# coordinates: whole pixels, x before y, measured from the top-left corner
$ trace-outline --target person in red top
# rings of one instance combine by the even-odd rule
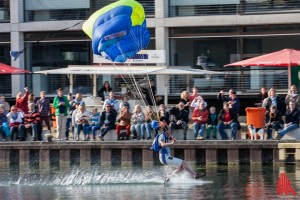
[[[41,138],[38,138],[38,131],[40,127],[39,127],[41,124],[41,118],[40,113],[35,110],[35,105],[34,103],[30,103],[28,106],[28,113],[24,114],[24,124],[19,125],[21,126],[24,126],[26,133],[32,132],[32,141],[38,141],[36,140]],[[25,139],[25,132],[24,135],[20,136],[23,139]],[[42,138],[44,142],[45,141],[44,138]]]
[[[199,106],[193,110],[192,116],[192,120],[195,122],[194,125],[194,135],[195,139],[199,140],[203,140],[204,138],[204,133],[206,126],[206,122],[207,124],[209,114],[207,108],[206,110],[205,103],[203,102],[199,102]]]
[[[197,87],[193,87],[192,92],[191,96],[190,94],[189,97],[189,102],[192,102],[195,98],[199,96]]]
[[[25,87],[24,89],[24,93],[23,97],[21,92],[20,92],[17,94],[16,99],[16,107],[22,111],[22,112],[27,113],[28,111],[28,95],[29,95],[27,87]]]
[[[235,111],[233,111],[232,107],[231,109],[229,103],[224,103],[223,106],[223,108],[220,113],[218,117],[219,121],[220,121],[217,128],[218,129],[222,139],[223,140],[229,139],[224,129],[231,129],[231,139],[236,139],[236,136],[238,125],[237,115]]]

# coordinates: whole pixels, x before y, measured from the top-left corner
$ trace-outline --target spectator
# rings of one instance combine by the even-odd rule
[[[2,141],[6,141],[6,136],[5,127],[6,129],[5,125],[5,123],[7,127],[7,118],[6,114],[8,113],[5,113],[4,109],[0,107],[0,133],[2,136]]]
[[[105,110],[101,113],[100,122],[100,132],[99,139],[102,141],[104,141],[104,136],[106,135],[109,130],[115,129],[116,117],[116,112],[112,109],[112,105],[110,104],[106,104],[105,106]]]
[[[72,126],[72,115],[74,110],[78,108],[76,107],[81,103],[76,103],[75,99],[73,99],[73,97],[72,93],[69,93],[67,97],[69,103],[68,116],[67,114],[66,124],[65,139],[68,140],[69,140],[69,134],[70,128],[73,135],[74,137],[74,126]]]
[[[8,113],[10,111],[10,107],[9,103],[5,101],[5,97],[4,96],[0,96],[0,106],[2,103],[3,107],[5,113],[6,111]]]
[[[125,139],[130,137],[130,127],[131,113],[129,111],[128,107],[124,106],[121,111],[118,117],[117,118],[118,124],[116,126],[116,134],[118,135],[118,139],[121,140]],[[120,132],[122,129],[126,129],[126,134],[128,135],[121,135]]]
[[[144,122],[145,124],[145,114],[143,113],[140,105],[136,105],[134,108],[133,115],[131,117],[131,126],[130,130],[132,135],[132,139],[144,139],[146,138],[141,138],[141,127]]]
[[[20,141],[24,141],[26,139],[22,138],[19,138],[19,135],[23,135],[24,129],[24,127],[20,126],[23,122],[23,118],[24,116],[23,112],[14,105],[11,108],[11,112],[10,112],[6,115],[9,120],[10,133],[11,137],[11,141],[15,140],[14,139],[14,133],[16,136],[16,140]],[[27,104],[27,101],[26,102]]]
[[[274,105],[272,105],[269,112],[266,113],[266,121],[267,135],[267,139],[272,139],[272,132],[274,129],[276,133],[277,133],[279,129],[283,128],[283,122],[281,114],[276,108]]]
[[[84,133],[85,136],[86,134],[86,127],[89,126],[88,121],[90,118],[90,113],[86,110],[85,103],[82,101],[79,105],[77,110],[78,111],[73,113],[74,119],[73,117],[74,121],[71,123],[74,124],[76,129],[76,133],[77,137],[76,136],[76,141],[79,141],[80,139],[80,135],[81,129]]]
[[[234,89],[230,89],[228,92],[228,97],[224,95],[226,94],[224,92],[222,89],[217,96],[217,100],[218,99],[223,102],[226,102],[231,101],[231,95],[234,91],[235,93]]]
[[[265,98],[263,102],[262,107],[265,107],[268,112],[270,111],[270,108],[273,104],[277,109],[277,110],[281,112],[281,116],[284,112],[285,114],[285,106],[284,102],[280,97],[276,95],[276,90],[273,88],[272,87],[269,91],[269,97]]]
[[[158,121],[158,118],[156,113],[155,113],[150,105],[149,104],[146,108],[145,119],[146,122],[143,124],[142,125],[141,129],[142,133],[142,137],[144,140],[145,136],[145,131],[147,134],[147,140],[151,139],[151,129],[153,129],[152,125],[151,127],[152,121]],[[158,131],[159,127],[158,126],[155,130],[154,128],[155,134],[156,136],[158,133]]]
[[[207,106],[207,102],[205,102],[202,96],[197,96],[192,102],[190,106],[192,109],[199,107],[200,103],[202,103],[202,101],[205,105],[206,108]]]
[[[211,130],[213,129],[213,139],[217,139],[216,135],[217,131],[218,119],[218,114],[216,112],[216,108],[213,106],[211,106],[209,110],[209,115],[207,123],[207,127],[206,131],[207,135],[206,138],[209,139],[210,137]]]
[[[176,129],[182,128],[183,130],[183,136],[184,134],[183,140],[186,140],[186,137],[188,126],[189,117],[188,119],[189,114],[187,110],[185,108],[185,104],[182,102],[181,102],[175,107],[174,107],[170,110],[170,114],[172,117],[173,118],[171,124],[170,122],[171,132],[173,132],[175,128]]]
[[[238,99],[235,91],[233,91],[230,95],[230,100],[226,102],[230,103],[229,104],[230,108],[234,109],[232,110],[237,114],[237,118],[239,116],[240,102],[240,100]]]
[[[64,140],[64,136],[63,135],[66,131],[66,122],[69,105],[69,102],[66,96],[63,96],[63,92],[62,88],[60,88],[57,90],[57,94],[59,94],[54,98],[53,105],[53,107],[57,110],[55,111],[57,130],[57,140]]]
[[[291,101],[289,103],[289,107],[286,113],[285,117],[286,123],[284,125],[284,129],[279,132],[276,138],[276,139],[280,140],[285,134],[293,130],[298,128],[299,126],[299,115],[300,117],[299,111],[296,107],[296,106],[295,102]]]
[[[26,86],[24,89],[24,93],[23,97],[21,92],[20,92],[17,94],[16,99],[16,107],[22,111],[22,112],[27,113],[28,111],[28,90]]]
[[[199,102],[199,107],[195,108],[192,114],[192,119],[194,122],[194,138],[198,140],[203,140],[204,138],[204,133],[207,121],[208,121],[208,116],[209,114],[205,106],[205,103],[203,102]]]
[[[189,115],[189,109],[191,101],[190,103],[189,100],[189,93],[188,91],[184,91],[181,93],[181,97],[180,102],[182,102],[184,104],[184,108],[188,113]]]
[[[166,106],[164,104],[160,104],[159,109],[159,111],[157,113],[160,120],[161,117],[165,117],[164,119],[166,120],[169,125],[170,121],[170,113],[166,110]]]
[[[89,139],[89,133],[91,129],[92,131],[93,139],[95,142],[96,138],[96,131],[99,130],[100,130],[100,115],[97,109],[98,108],[93,108],[92,111],[92,115],[91,113],[90,118],[91,122],[90,125],[86,127],[86,134],[88,137]]]
[[[100,97],[102,101],[104,101],[109,98],[109,94],[112,90],[108,81],[105,81],[101,89],[97,92],[97,96],[98,96]]]
[[[197,97],[199,97],[198,91],[197,87],[193,87],[192,89],[192,93],[189,97],[189,102],[193,102],[193,100]]]
[[[294,85],[292,85],[289,92],[286,97],[285,99],[285,103],[288,110],[288,106],[290,101],[294,101],[296,105],[296,107],[300,112],[300,96],[297,91],[297,87]]]
[[[231,129],[231,139],[236,139],[236,135],[238,126],[237,115],[235,111],[233,111],[232,107],[231,109],[228,103],[224,103],[223,106],[223,108],[220,113],[218,117],[219,121],[220,121],[217,127],[218,131],[219,130],[222,140],[224,140],[228,139],[228,137],[225,131],[225,129]]]
[[[131,107],[129,101],[129,96],[123,96],[123,103],[122,101],[119,105],[119,108],[122,108],[123,106],[127,106],[129,110],[130,111],[131,111]]]
[[[50,119],[49,114],[50,116],[50,101],[45,97],[46,95],[45,91],[41,91],[40,94],[40,98],[36,103],[37,107],[37,111],[40,113],[41,117],[41,126],[44,120],[45,124],[46,123],[49,133],[51,133]],[[41,128],[43,127],[42,125]],[[42,131],[41,129],[40,132]]]
[[[77,93],[75,96],[74,102],[79,105],[83,102],[83,98],[81,93]]]
[[[39,136],[39,132],[41,124],[41,118],[40,113],[35,110],[35,104],[33,103],[29,103],[28,106],[28,113],[25,113],[24,116],[24,124],[22,124],[20,125],[24,131],[20,133],[20,138],[25,140],[26,137],[28,133],[32,133],[32,141],[36,141],[40,138],[43,142],[44,141],[46,140],[44,136]]]
[[[117,101],[114,97],[114,94],[112,90],[109,94],[109,98],[105,100],[102,110],[103,110],[105,109],[105,105],[109,103],[113,106],[112,107],[116,112],[117,113],[119,112],[119,108],[118,99]]]
[[[263,100],[268,97],[268,93],[266,88],[264,87],[262,87],[260,92],[257,96],[256,103],[257,106],[262,106]]]
[[[34,93],[30,93],[28,96],[28,104],[33,103],[35,104],[35,100]]]

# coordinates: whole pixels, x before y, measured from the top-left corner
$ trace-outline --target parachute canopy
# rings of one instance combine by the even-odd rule
[[[146,23],[144,10],[141,4],[133,0],[121,0],[104,7],[92,14],[82,27],[83,31],[92,39],[92,45],[93,53],[104,57],[115,62],[125,62],[129,58],[133,56],[138,52],[148,46],[150,39],[150,33],[146,27]]]

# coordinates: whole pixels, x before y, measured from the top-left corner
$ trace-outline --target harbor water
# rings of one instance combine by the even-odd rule
[[[299,199],[300,189],[300,168],[293,165],[286,165],[281,167],[273,165],[257,165],[259,166],[245,165],[230,166],[224,165],[211,166],[199,165],[195,167],[198,172],[206,173],[206,177],[197,180],[190,178],[188,174],[182,174],[177,177],[171,179],[170,183],[164,186],[164,177],[172,172],[169,167],[155,166],[146,168],[138,167],[123,168],[121,167],[101,167],[75,168],[65,171],[51,170],[50,174],[33,168],[20,170],[9,169],[2,171],[0,175],[0,199],[28,199],[32,200],[63,199],[116,199],[120,200],[141,199],[170,199],[174,200],[193,199]],[[286,173],[292,188],[298,194],[295,196],[290,194],[286,196],[276,195],[278,178],[281,173]]]

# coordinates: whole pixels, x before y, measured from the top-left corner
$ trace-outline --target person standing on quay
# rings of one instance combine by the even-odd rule
[[[41,91],[40,94],[40,99],[37,101],[36,106],[37,104],[37,109],[41,116],[41,126],[44,120],[46,124],[48,129],[49,133],[51,133],[50,118],[49,116],[50,112],[50,100],[45,97],[46,95],[45,91]],[[43,127],[42,125],[41,128]],[[41,131],[42,133],[42,130]]]
[[[53,103],[53,107],[56,109],[55,114],[56,118],[57,130],[57,139],[59,140],[63,140],[64,138],[64,134],[66,130],[66,124],[67,110],[69,106],[69,102],[66,96],[63,96],[63,92],[62,88],[60,88],[57,90],[57,94],[58,94],[54,99]]]

